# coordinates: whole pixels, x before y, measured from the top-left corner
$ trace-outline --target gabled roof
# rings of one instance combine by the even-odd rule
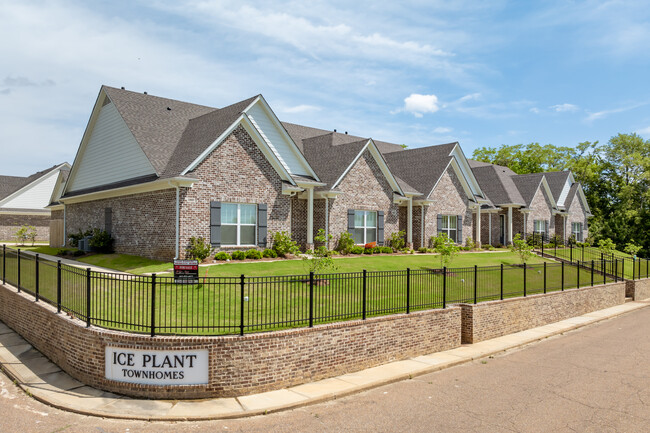
[[[35,173],[27,177],[13,176],[4,176],[0,175],[0,200],[5,198],[50,172],[60,166],[62,164],[58,164],[46,169]]]
[[[392,172],[398,177],[404,181],[413,188],[428,197],[428,196],[450,163],[453,157],[450,155],[457,143],[450,143],[439,145],[405,150],[383,154]]]
[[[540,187],[544,178],[544,173],[533,173],[531,174],[524,174],[512,176],[512,179],[520,193],[526,204],[526,206],[530,206],[533,199],[536,193]]]
[[[569,178],[571,171],[559,171],[557,172],[545,172],[544,174],[548,183],[552,193],[555,200],[558,201],[568,178]]]
[[[467,160],[470,166],[483,191],[491,202],[496,206],[511,205],[525,206],[526,203],[519,190],[513,181],[512,176],[516,174],[509,168],[472,160]]]
[[[0,208],[5,211],[39,211],[50,212],[44,208],[48,205],[46,200],[41,208],[42,200],[42,195],[47,193],[49,186],[47,183],[52,175],[60,176],[63,171],[69,172],[70,166],[66,161],[62,163],[40,171],[26,177],[6,176],[0,176]],[[48,198],[53,192],[49,190]]]

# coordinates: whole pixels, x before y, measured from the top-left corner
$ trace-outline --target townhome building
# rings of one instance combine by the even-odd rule
[[[261,94],[220,109],[110,87],[102,85],[70,172],[51,204],[52,218],[63,221],[67,235],[92,228],[104,229],[113,235],[117,252],[162,259],[183,257],[192,236],[207,239],[215,250],[226,250],[270,247],[272,233],[286,231],[303,249],[313,248],[315,236],[321,229],[334,237],[327,247],[333,248],[342,232],[349,232],[357,244],[385,244],[392,233],[403,230],[409,247],[427,246],[431,237],[443,232],[459,244],[469,239],[495,244],[509,242],[513,230],[536,230],[538,218],[548,222],[548,232],[558,224],[554,212],[561,212],[545,177],[520,177],[502,168],[467,160],[458,142],[412,149],[366,137],[281,122]],[[508,216],[508,237],[498,230],[501,217]],[[500,180],[496,186],[488,179],[495,176]]]

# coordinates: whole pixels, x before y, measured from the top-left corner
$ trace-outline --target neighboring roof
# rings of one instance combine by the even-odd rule
[[[304,126],[286,122],[282,122],[283,125],[300,150],[304,152],[304,147],[303,142],[304,140],[329,134],[332,134],[334,144],[347,144],[370,139],[367,137],[362,137],[350,135],[346,133],[342,133]],[[405,150],[398,144],[381,141],[373,140],[379,151],[383,154]]]
[[[482,190],[490,201],[496,206],[509,205],[514,205],[525,206],[527,203],[511,177],[516,175],[510,168],[480,162],[472,160],[468,160],[473,173],[480,185]]]
[[[316,172],[321,181],[327,184],[326,189],[330,189],[355,159],[369,140],[365,139],[355,142],[347,143],[343,143],[331,132],[324,135],[308,138],[302,140],[303,148],[303,153],[308,162]]]
[[[398,177],[407,183],[411,188],[428,196],[444,172],[451,160],[451,152],[458,143],[450,143],[440,145],[404,150],[397,152],[391,152],[383,155],[392,172]]]
[[[241,114],[243,110],[249,106],[257,97],[257,95],[224,108],[212,111],[195,118],[189,120],[188,124],[178,142],[175,146],[175,149],[164,170],[161,174],[161,177],[173,177],[179,175],[207,148],[225,131],[234,123]]]
[[[533,199],[535,195],[541,184],[544,177],[544,173],[534,173],[532,174],[524,174],[512,176],[512,179],[524,200],[525,200],[526,206],[530,206]]]
[[[49,168],[40,171],[26,177],[10,176],[0,176],[0,201],[27,185],[50,172],[61,165],[60,163]]]
[[[561,171],[557,172],[545,172],[544,174],[555,200],[558,201],[563,189],[570,174],[570,171]]]
[[[208,107],[126,90],[103,86],[101,86],[124,120],[159,176],[164,173],[190,120],[217,110],[216,108]]]

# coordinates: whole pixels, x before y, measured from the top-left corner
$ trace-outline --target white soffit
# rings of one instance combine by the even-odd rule
[[[480,196],[484,196],[479,184],[474,175],[462,150],[461,146],[457,143],[452,150],[449,156],[453,156],[457,161],[462,174],[466,179],[471,191],[475,195]]]

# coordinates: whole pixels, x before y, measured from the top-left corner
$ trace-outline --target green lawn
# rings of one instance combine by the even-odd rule
[[[614,260],[618,260],[617,275],[624,275],[625,279],[640,278],[647,278],[650,274],[650,263],[645,259],[638,258],[633,261],[631,255],[618,251],[613,251]],[[585,247],[584,250],[580,247],[574,247],[573,249],[569,248],[553,248],[545,249],[543,253],[567,260],[586,262],[588,263],[594,260],[596,267],[603,257],[607,260],[611,261],[612,256],[601,255],[597,248],[591,247]]]

